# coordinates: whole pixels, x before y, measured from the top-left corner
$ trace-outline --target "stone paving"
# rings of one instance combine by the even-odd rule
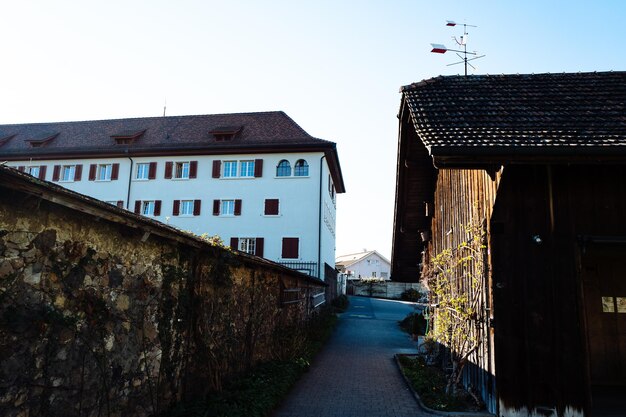
[[[430,415],[421,411],[399,372],[393,358],[395,353],[415,353],[416,347],[409,337],[399,329],[397,322],[413,310],[413,305],[406,303],[360,297],[350,297],[350,308],[340,316],[336,330],[323,350],[317,356],[308,372],[303,376],[283,403],[274,413],[273,417],[414,417]]]

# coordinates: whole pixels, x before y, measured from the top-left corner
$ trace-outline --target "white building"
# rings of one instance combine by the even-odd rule
[[[335,245],[336,193],[345,193],[342,175],[335,143],[312,137],[283,112],[144,118],[74,122],[0,125],[0,161],[38,177],[197,234],[219,235],[231,247],[275,261],[324,279],[325,271],[334,271]]]
[[[358,279],[375,278],[389,280],[391,266],[390,261],[376,251],[364,251],[362,252],[340,256],[336,258],[335,264],[337,269],[349,279]]]

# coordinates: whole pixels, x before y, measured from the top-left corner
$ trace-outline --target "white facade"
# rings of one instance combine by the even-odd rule
[[[365,251],[363,252],[336,257],[336,268],[349,279],[370,279],[372,278],[390,280],[390,272],[391,266],[390,261],[375,251]]]
[[[237,248],[295,268],[324,279],[324,264],[335,265],[336,196],[325,154],[319,152],[171,156],[42,160],[32,162],[16,160],[9,162],[8,166],[23,167],[27,172],[34,167],[45,167],[45,178],[67,188],[151,217],[160,221],[199,235],[204,234],[220,236],[225,245],[236,244]],[[277,176],[277,166],[282,161],[289,161],[291,175]],[[83,165],[80,180],[75,180],[77,165]],[[148,179],[151,162],[156,169],[153,179]],[[215,161],[219,161],[219,178],[214,178]],[[167,162],[172,168],[172,178],[166,178]],[[263,169],[255,176],[254,167],[260,164]],[[306,162],[307,168],[300,162],[296,176],[295,166],[298,161]],[[277,199],[278,213],[273,215]],[[117,179],[111,179],[112,173],[117,173]],[[219,214],[213,209],[219,205]],[[255,252],[262,246],[262,253]]]

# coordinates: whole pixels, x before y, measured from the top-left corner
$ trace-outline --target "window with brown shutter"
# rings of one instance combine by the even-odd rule
[[[24,166],[19,166],[18,165],[17,170],[21,172],[25,172],[26,167]]]
[[[161,200],[157,200],[155,201],[154,210],[154,216],[160,216],[161,212]]]
[[[97,164],[90,164],[88,178],[89,181],[95,181],[96,177]]]
[[[220,213],[220,200],[214,200],[213,203],[213,214],[214,216],[218,216]]]
[[[124,201],[120,200],[118,200],[116,204],[116,205],[118,208],[122,208],[123,210],[124,206]]]
[[[241,215],[242,205],[242,200],[238,199],[240,200],[235,200],[234,209],[234,214],[235,216],[239,216]]]
[[[180,212],[180,200],[174,200],[173,205],[173,216],[178,216]]]
[[[256,256],[263,257],[264,255],[264,238],[258,237],[256,239],[255,254]]]
[[[282,253],[281,257],[284,259],[297,259],[299,256],[299,238],[282,238]]]
[[[134,213],[139,214],[141,213],[141,201],[136,199],[134,209]]]
[[[196,161],[190,161],[189,170],[189,178],[192,179],[196,178],[197,176],[197,166],[198,162]]]
[[[212,178],[220,178],[221,170],[221,160],[214,160],[213,163],[212,174]]]
[[[119,163],[116,163],[112,164],[111,180],[118,180],[119,174],[119,169],[120,165]]]
[[[265,199],[265,209],[264,214],[267,215],[278,215],[279,213],[279,200],[277,199]]]
[[[47,166],[44,165],[40,167],[38,178],[42,180],[45,180],[46,174]]]
[[[263,159],[257,159],[255,160],[254,173],[254,177],[262,177],[263,169]]]
[[[60,165],[54,165],[53,172],[53,176],[52,180],[55,181],[59,181],[60,177],[60,173],[61,167]]]
[[[75,166],[75,170],[74,181],[80,181],[82,176],[82,164],[78,164]]]
[[[195,200],[194,201],[193,215],[198,216],[196,215],[200,215],[201,209],[201,200],[197,200],[199,199]]]
[[[238,243],[239,239],[235,237],[232,237],[230,240],[230,247],[235,250],[238,250]]]
[[[164,178],[166,179],[170,179],[172,178],[173,162],[169,161],[165,163],[165,171]]]
[[[148,179],[156,179],[157,162],[150,162],[149,165],[149,170]]]

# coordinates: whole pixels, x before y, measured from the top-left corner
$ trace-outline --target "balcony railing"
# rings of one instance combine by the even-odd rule
[[[291,262],[280,262],[280,264],[287,267],[304,273],[314,277],[318,277],[318,266],[316,262],[298,262],[295,261]]]

